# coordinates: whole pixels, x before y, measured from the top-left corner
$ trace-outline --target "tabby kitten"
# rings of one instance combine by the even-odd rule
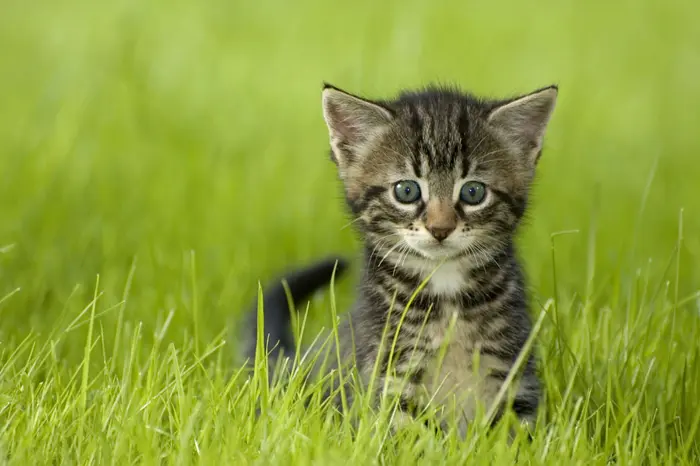
[[[365,99],[326,84],[322,92],[323,115],[329,131],[332,161],[336,164],[348,204],[364,242],[364,265],[356,303],[339,327],[341,362],[353,366],[366,386],[378,362],[379,376],[372,385],[378,393],[397,395],[406,420],[415,409],[439,406],[445,419],[456,418],[462,434],[480,407],[489,410],[531,331],[523,273],[514,248],[514,234],[526,210],[528,195],[542,147],[544,134],[556,102],[557,86],[551,86],[514,99],[486,100],[448,88],[436,87],[400,94],[395,100],[381,101]],[[289,334],[289,311],[279,285],[266,296],[265,330],[270,346],[289,355],[294,351]],[[535,420],[541,390],[532,353],[522,368],[510,407],[524,422]],[[295,275],[295,286],[289,286],[296,300],[329,281],[334,262],[325,261]],[[396,344],[392,356],[389,351],[396,333]],[[503,400],[497,410],[501,415],[506,407]]]

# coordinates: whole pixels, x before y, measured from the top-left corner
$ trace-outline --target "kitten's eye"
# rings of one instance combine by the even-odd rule
[[[403,180],[398,182],[394,186],[394,193],[397,200],[402,203],[406,203],[406,204],[415,202],[420,199],[421,195],[420,187],[417,182],[410,180]]]
[[[476,181],[467,181],[462,187],[460,191],[460,200],[465,203],[471,205],[477,205],[481,203],[485,199],[486,195],[486,188],[484,184],[480,182]]]

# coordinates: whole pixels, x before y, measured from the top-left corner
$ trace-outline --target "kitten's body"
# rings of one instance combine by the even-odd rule
[[[341,361],[354,367],[367,386],[378,363],[379,375],[372,385],[377,393],[396,395],[403,410],[442,407],[444,416],[454,415],[462,433],[479,408],[489,410],[531,331],[523,274],[513,246],[513,236],[524,213],[530,184],[541,148],[544,132],[556,98],[556,88],[548,88],[520,98],[503,101],[485,101],[444,88],[405,94],[391,102],[371,102],[328,86],[324,91],[324,115],[330,131],[332,154],[345,187],[346,198],[365,242],[364,267],[356,303],[340,326]],[[532,354],[521,369],[512,407],[521,420],[532,421],[535,416],[541,391]],[[505,398],[497,410],[502,413]]]
[[[362,285],[363,292],[341,327],[341,349],[347,360],[354,360],[366,386],[373,373],[383,335],[385,352],[380,358],[380,368],[387,367],[388,350],[399,328],[390,372],[381,372],[374,385],[380,391],[386,386],[388,394],[399,396],[399,405],[427,408],[428,400],[431,408],[445,408],[445,416],[455,416],[462,433],[479,408],[488,410],[529,335],[531,327],[524,293],[522,275],[512,250],[509,246],[502,254],[485,263],[474,263],[464,259],[446,262],[436,268],[424,261],[395,256],[393,260],[387,257],[380,266],[381,258],[367,259]],[[534,357],[530,356],[522,370],[521,383],[515,394],[513,409],[524,420],[533,421],[539,398],[539,383],[535,371]],[[430,276],[426,285],[418,294],[413,292]],[[398,261],[402,273],[393,273]],[[412,298],[412,305],[405,309]],[[388,312],[393,302],[394,309]]]

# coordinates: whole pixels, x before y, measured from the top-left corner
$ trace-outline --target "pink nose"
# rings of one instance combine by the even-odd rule
[[[449,226],[441,227],[443,226],[434,226],[428,228],[433,237],[440,242],[446,239],[455,229],[455,227]]]

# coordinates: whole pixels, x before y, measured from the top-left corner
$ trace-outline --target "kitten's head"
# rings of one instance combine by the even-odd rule
[[[370,101],[326,84],[323,91],[323,112],[330,134],[332,160],[336,163],[345,188],[346,199],[359,224],[367,242],[379,250],[411,253],[425,258],[439,260],[484,253],[508,243],[525,211],[528,194],[542,146],[544,134],[557,97],[557,87],[551,86],[520,97],[503,100],[484,100],[447,88],[430,88],[424,91],[403,93],[394,101]]]

